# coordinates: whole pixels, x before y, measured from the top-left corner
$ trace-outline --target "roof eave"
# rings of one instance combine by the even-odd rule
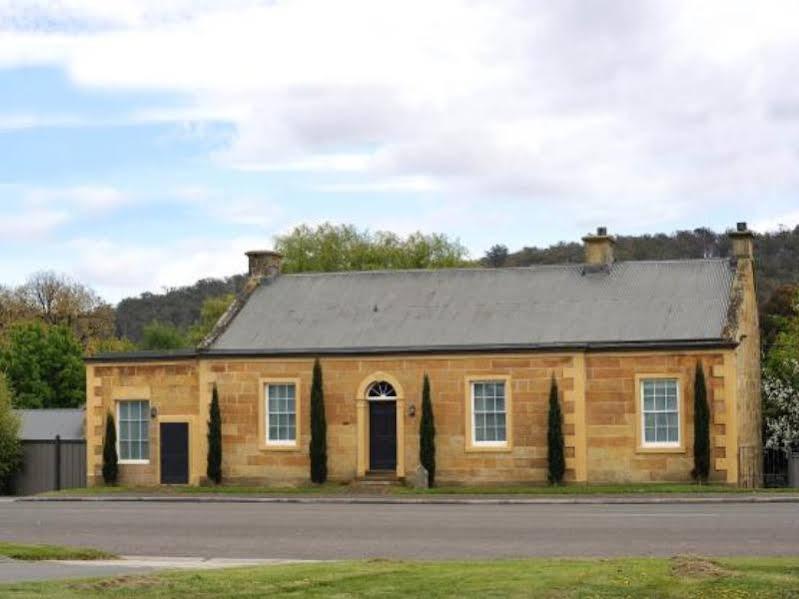
[[[426,354],[459,353],[468,354],[492,352],[501,353],[526,351],[557,352],[647,351],[660,350],[730,349],[737,346],[737,342],[722,338],[717,339],[703,339],[577,342],[573,343],[489,344],[465,346],[450,345],[420,346],[331,348],[236,349],[219,349],[193,350],[179,353],[137,352],[114,354],[104,354],[86,358],[86,363],[140,362],[187,360],[200,358],[281,357],[350,356],[371,355]]]

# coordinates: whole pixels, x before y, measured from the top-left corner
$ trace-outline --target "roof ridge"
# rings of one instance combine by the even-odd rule
[[[327,271],[317,271],[293,273],[283,273],[277,278],[290,277],[313,277],[359,275],[372,275],[416,273],[463,272],[487,272],[508,271],[541,270],[561,268],[566,269],[575,269],[584,267],[586,262],[563,262],[559,263],[535,264],[523,266],[491,267],[480,266],[466,267],[415,268],[392,269],[357,270]],[[648,264],[705,263],[727,262],[731,259],[727,257],[715,257],[713,258],[695,258],[651,260],[628,260],[616,261],[613,265]]]

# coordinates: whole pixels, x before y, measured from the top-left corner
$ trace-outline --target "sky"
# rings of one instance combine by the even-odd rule
[[[706,226],[722,231],[745,219],[758,232],[799,225],[799,4],[794,0],[485,0],[225,0],[0,0],[0,284],[17,285],[37,270],[56,270],[87,283],[109,300],[246,271],[244,250],[271,247],[274,237],[301,223],[349,223],[372,230],[442,232],[461,241],[475,258],[496,242],[513,249],[574,240],[601,224],[618,234],[654,233]]]

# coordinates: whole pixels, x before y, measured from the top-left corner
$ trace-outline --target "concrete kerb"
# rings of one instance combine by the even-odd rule
[[[88,502],[111,503],[118,502],[224,504],[310,504],[347,505],[354,504],[377,505],[604,505],[689,504],[744,504],[799,503],[799,495],[766,494],[733,495],[674,496],[665,495],[651,496],[594,496],[548,497],[460,497],[456,496],[400,497],[375,496],[369,497],[311,497],[279,496],[275,497],[221,496],[91,496],[25,497],[15,498],[16,502],[46,503],[55,502]]]

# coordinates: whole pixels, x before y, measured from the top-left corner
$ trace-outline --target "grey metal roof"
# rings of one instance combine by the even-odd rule
[[[327,351],[422,350],[440,348],[535,347],[601,344],[673,343],[722,341],[734,273],[727,259],[619,262],[604,270],[591,271],[582,264],[495,269],[457,269],[280,275],[257,288],[224,332],[209,346],[209,353]]]
[[[84,438],[84,409],[22,409],[15,411],[21,418],[20,440],[54,440],[57,434],[64,440],[79,440]]]

